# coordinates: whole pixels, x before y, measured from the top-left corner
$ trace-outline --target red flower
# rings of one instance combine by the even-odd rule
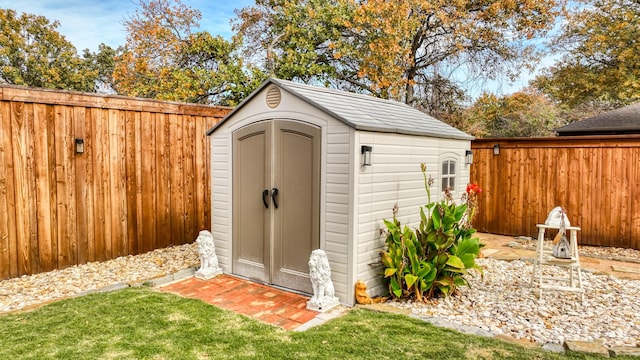
[[[466,190],[467,194],[477,194],[482,192],[482,190],[479,186],[479,185],[472,183],[473,184],[468,184]]]

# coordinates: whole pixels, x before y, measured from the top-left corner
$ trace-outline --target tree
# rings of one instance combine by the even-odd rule
[[[244,72],[242,61],[234,53],[237,44],[229,42],[219,36],[213,36],[207,32],[192,32],[198,25],[201,13],[184,5],[177,0],[142,0],[138,3],[139,9],[124,22],[127,32],[126,46],[121,55],[117,57],[114,70],[114,89],[124,95],[179,101],[204,103],[235,104],[247,95],[247,91],[253,90],[256,77],[260,77],[260,73],[249,70],[249,75]]]
[[[468,108],[462,111],[455,117],[458,124],[466,131],[478,137],[519,137],[548,136],[553,135],[553,130],[564,124],[560,119],[559,112],[555,105],[542,94],[532,89],[528,89],[524,91],[501,97],[488,93],[483,94]]]
[[[591,107],[595,104],[600,104],[605,107],[612,106],[617,107],[635,102],[640,100],[640,0],[579,0],[580,5],[571,13],[561,34],[555,39],[554,46],[556,51],[565,52],[563,58],[534,80],[533,85],[564,105],[573,108],[581,105]]]
[[[461,88],[453,75],[459,67],[492,79],[499,74],[514,74],[537,57],[535,49],[524,42],[549,30],[559,10],[555,1],[471,0],[450,1],[438,0],[416,0],[398,1],[376,0],[257,0],[256,5],[240,10],[234,22],[234,29],[245,38],[246,49],[254,54],[254,61],[278,77],[301,80],[307,82],[321,82],[336,87],[401,101],[423,108],[433,100],[445,105],[450,99],[435,99],[440,95],[457,97]],[[438,90],[434,85],[447,87],[442,92]]]
[[[115,93],[114,86],[113,73],[114,71],[116,58],[125,50],[121,45],[116,49],[115,49],[103,43],[99,45],[98,52],[96,53],[91,52],[87,49],[84,50],[83,55],[86,65],[96,74],[95,85],[96,91],[100,93]]]
[[[0,82],[37,87],[87,91],[95,91],[95,80],[97,76],[97,71],[87,64],[83,58],[78,55],[75,47],[56,30],[59,25],[58,21],[50,22],[46,17],[23,13],[19,17],[14,10],[6,9],[0,9]]]

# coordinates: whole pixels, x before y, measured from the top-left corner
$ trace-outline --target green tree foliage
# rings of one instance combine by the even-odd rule
[[[114,68],[114,88],[119,94],[167,100],[228,105],[233,105],[248,95],[265,76],[254,69],[243,70],[243,61],[235,54],[236,44],[225,40],[220,36],[213,36],[207,32],[193,32],[201,18],[201,12],[188,7],[176,0],[142,0],[138,3],[139,9],[124,22],[127,32],[127,42],[124,51],[117,57]]]
[[[616,107],[640,101],[640,2],[636,0],[580,0],[577,9],[571,13],[561,34],[554,42],[556,50],[567,53],[558,63],[548,69],[532,83],[566,107],[573,108],[580,105],[599,104]]]
[[[97,53],[90,52],[87,48],[83,53],[83,57],[86,61],[86,65],[96,73],[96,81],[95,86],[97,92],[107,93],[114,92],[113,72],[114,72],[116,58],[123,52],[124,48],[121,46],[115,49],[103,43],[99,45]]]
[[[98,71],[77,54],[76,48],[56,30],[59,25],[57,21],[51,22],[45,17],[25,13],[18,15],[14,10],[6,9],[0,9],[0,82],[18,85],[84,91],[95,91],[95,81],[98,75]]]
[[[565,124],[561,119],[561,115],[556,106],[542,94],[529,89],[524,91],[501,97],[488,93],[483,94],[469,107],[460,112],[454,117],[456,124],[469,133],[479,137],[518,137],[551,136],[554,129]]]
[[[337,87],[397,100],[431,111],[435,102],[440,110],[464,94],[459,85],[450,74],[461,66],[488,78],[493,78],[500,74],[514,74],[538,57],[533,47],[525,45],[525,41],[548,31],[559,11],[556,1],[469,0],[455,1],[433,0],[388,1],[384,0],[304,0],[300,1],[280,0],[257,0],[256,5],[242,9],[234,23],[234,29],[245,38],[246,49],[254,56],[253,60],[278,77],[313,82],[320,82]]]

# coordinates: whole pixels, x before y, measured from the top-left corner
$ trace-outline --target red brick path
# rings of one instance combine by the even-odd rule
[[[285,291],[224,274],[208,280],[203,280],[193,277],[166,285],[160,288],[163,291],[186,297],[199,299],[222,308],[252,317],[264,322],[278,326],[288,330],[292,330],[315,317],[319,312],[307,310],[306,305],[309,298],[305,296]]]

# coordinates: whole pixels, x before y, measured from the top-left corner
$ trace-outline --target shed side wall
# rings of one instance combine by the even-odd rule
[[[371,166],[363,167],[357,164],[357,225],[357,267],[356,271],[358,278],[364,280],[368,287],[370,295],[382,294],[388,291],[382,280],[382,267],[379,254],[384,245],[384,236],[380,232],[385,229],[383,219],[392,219],[392,209],[397,203],[398,209],[397,217],[403,226],[417,227],[420,221],[419,208],[427,203],[427,196],[424,186],[424,179],[420,169],[420,163],[426,163],[427,175],[433,177],[434,181],[431,191],[432,201],[436,201],[442,198],[441,183],[442,160],[456,160],[456,185],[453,193],[454,199],[459,200],[469,181],[469,166],[464,163],[465,150],[470,149],[470,141],[378,133],[360,132],[356,146],[359,151],[361,145],[373,146]]]

